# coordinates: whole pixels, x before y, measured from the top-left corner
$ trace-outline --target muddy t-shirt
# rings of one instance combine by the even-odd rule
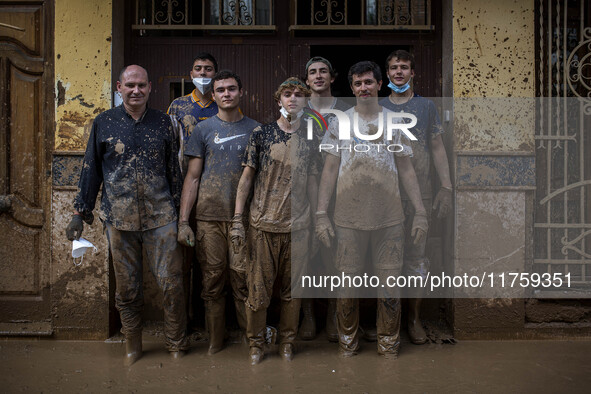
[[[380,101],[380,105],[385,107],[394,112],[404,112],[414,114],[417,118],[417,125],[408,130],[417,138],[417,141],[410,141],[413,152],[413,156],[411,160],[413,164],[423,199],[432,197],[430,170],[431,161],[430,148],[431,139],[444,132],[437,110],[433,101],[415,94],[410,100],[402,104],[395,104],[387,97]],[[404,201],[410,199],[402,187],[401,193],[401,197]],[[407,118],[403,121],[410,122]]]
[[[197,199],[196,216],[197,220],[214,221],[230,221],[234,213],[235,201],[238,183],[242,172],[242,161],[245,149],[252,131],[260,123],[245,116],[237,122],[227,122],[222,120],[216,115],[196,125],[185,149],[185,156],[199,157],[203,159],[203,167]]]
[[[176,117],[182,126],[183,136],[183,140],[186,144],[195,127],[198,123],[207,119],[217,114],[218,110],[217,104],[211,99],[205,102],[201,101],[193,89],[193,93],[175,99],[170,105],[167,111],[167,114],[176,116]]]
[[[370,120],[366,120],[358,115],[358,129],[361,134],[372,135],[378,131],[379,123],[379,116],[383,116],[383,133],[381,137],[372,141],[357,138],[353,132],[355,107],[345,112],[351,121],[351,139],[339,140],[338,121],[334,121],[330,124],[322,144],[324,152],[340,157],[340,163],[336,189],[336,202],[334,218],[335,224],[342,227],[364,230],[373,230],[392,226],[403,222],[404,218],[400,197],[398,174],[394,156],[411,156],[412,152],[407,139],[399,130],[393,131],[393,141],[387,141],[386,124],[386,115],[389,111],[385,109]]]
[[[313,175],[317,175],[319,171],[319,155],[314,148],[318,143],[314,140],[306,140],[306,125],[302,121],[300,128],[292,133],[282,131],[276,121],[256,128],[251,135],[244,157],[243,166],[248,166],[256,169],[256,176],[254,186],[254,192],[250,208],[250,224],[261,231],[283,233],[303,229],[308,227],[310,223],[310,209],[307,194],[307,177]]]

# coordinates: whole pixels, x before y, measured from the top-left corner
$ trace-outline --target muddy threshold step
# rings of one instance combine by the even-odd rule
[[[10,322],[8,323],[0,323],[0,336],[52,336],[54,331],[50,322]]]

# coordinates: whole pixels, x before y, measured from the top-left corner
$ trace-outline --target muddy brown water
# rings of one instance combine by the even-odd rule
[[[337,346],[321,339],[298,343],[299,350],[292,362],[283,362],[276,353],[268,353],[262,363],[253,367],[248,364],[248,348],[241,344],[232,344],[213,356],[206,356],[207,342],[201,342],[194,345],[191,352],[179,361],[173,361],[166,352],[163,341],[156,339],[144,339],[144,357],[131,367],[125,368],[122,363],[125,345],[121,343],[39,340],[0,340],[0,392],[163,392],[189,392],[244,393],[278,392],[319,393],[346,392],[363,393],[402,392],[588,392],[591,385],[591,340],[561,341],[463,341],[455,345],[430,344],[421,346],[403,343],[399,360],[387,360],[377,355],[374,343],[363,342],[360,354],[350,359],[341,359],[337,354]]]

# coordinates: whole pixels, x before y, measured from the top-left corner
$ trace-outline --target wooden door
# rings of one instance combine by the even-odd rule
[[[51,65],[53,61],[47,40],[48,4],[42,1],[18,2],[0,2],[0,95],[1,99],[0,120],[0,335],[42,335],[51,333],[50,284],[50,207],[48,150],[51,145],[48,130],[53,110],[49,103],[52,81]]]

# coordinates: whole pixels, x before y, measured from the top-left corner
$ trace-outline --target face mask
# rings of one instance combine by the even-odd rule
[[[292,125],[298,121],[298,119],[300,119],[304,112],[303,109],[298,112],[295,116],[295,117],[288,112],[285,108],[281,106],[280,111],[281,115]]]
[[[391,81],[390,82],[388,85],[388,87],[396,93],[403,93],[407,91],[410,87],[410,84],[412,80],[412,77],[407,83],[400,87],[399,87],[396,85]]]
[[[212,79],[210,78],[193,78],[192,81],[193,83],[196,87],[202,94],[206,94],[210,90],[211,86],[211,83]]]
[[[97,249],[92,243],[87,240],[83,238],[78,238],[80,239],[72,241],[72,256],[74,260],[74,265],[79,266],[82,264],[83,256],[89,248],[93,248],[96,253]],[[75,263],[77,258],[81,258],[79,263]]]

